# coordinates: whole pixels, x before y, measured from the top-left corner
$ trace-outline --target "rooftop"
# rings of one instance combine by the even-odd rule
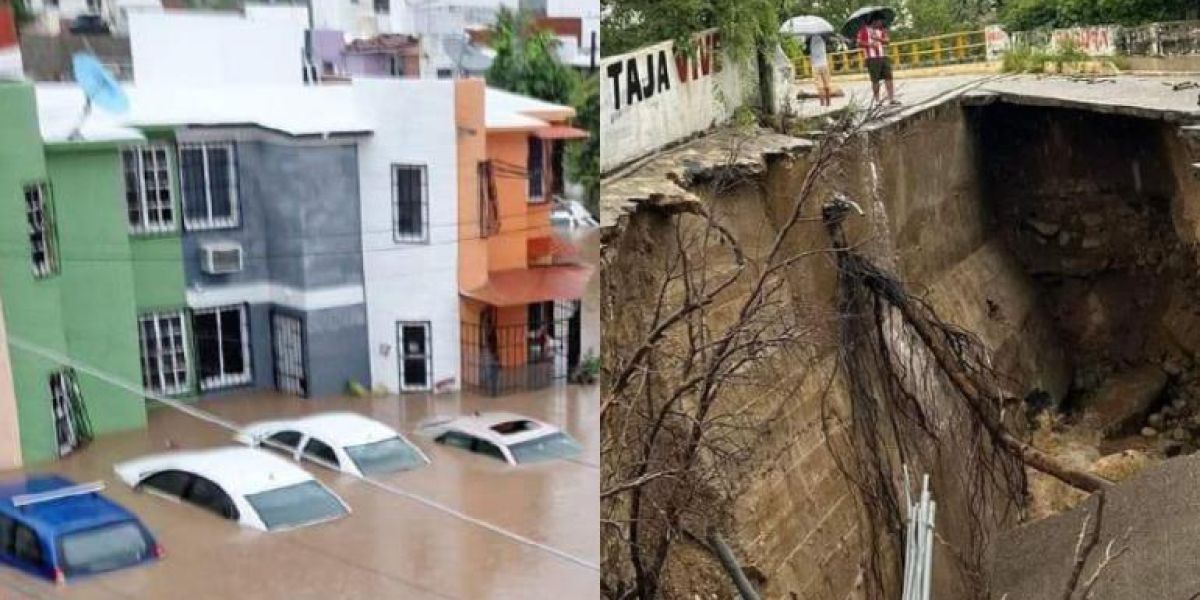
[[[370,133],[376,125],[362,108],[353,82],[343,85],[304,86],[300,85],[124,86],[131,107],[127,113],[115,115],[96,107],[82,123],[79,142],[119,142],[144,140],[141,128],[198,126],[245,126],[258,127],[291,136],[320,136]],[[486,93],[486,124],[489,129],[528,131],[549,127],[550,123],[572,117],[575,109],[503,91],[489,88]],[[45,83],[36,86],[41,134],[48,144],[69,142],[73,130],[80,125],[86,100],[78,85],[64,83]],[[401,93],[431,93],[431,87],[446,83],[438,80],[416,80],[388,79],[396,88],[398,101],[402,101]]]

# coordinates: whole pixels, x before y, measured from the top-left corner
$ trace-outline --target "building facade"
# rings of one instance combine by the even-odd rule
[[[127,88],[132,109],[120,118],[97,111],[77,127],[85,98],[75,85],[0,83],[0,127],[13,142],[0,145],[0,374],[0,466],[63,456],[97,433],[145,426],[147,395],[188,399],[253,390],[274,390],[306,397],[330,396],[357,387],[403,392],[453,390],[465,385],[493,393],[546,384],[565,375],[578,359],[578,299],[590,269],[562,262],[570,252],[552,236],[548,214],[561,177],[562,143],[585,134],[566,125],[573,109],[487,89],[481,80],[360,79],[340,86],[238,86]]]
[[[483,158],[474,166],[466,164],[459,166],[472,194],[460,196],[460,312],[462,320],[462,376],[466,386],[492,395],[515,390],[542,387],[567,376],[581,362],[581,298],[592,269],[576,263],[577,254],[569,244],[555,236],[549,218],[555,197],[563,191],[562,159],[566,141],[588,137],[586,132],[566,125],[574,114],[573,109],[489,88],[486,93],[487,113],[480,129],[485,132],[481,156],[478,147],[468,145],[465,155]]]

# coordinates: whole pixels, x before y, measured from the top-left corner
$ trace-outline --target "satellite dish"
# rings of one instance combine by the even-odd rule
[[[86,100],[85,106],[79,122],[70,135],[70,139],[80,139],[80,129],[90,113],[93,105],[98,106],[108,112],[118,114],[126,112],[129,107],[129,100],[114,77],[99,61],[93,54],[80,52],[73,55],[72,61],[74,78],[84,93]]]

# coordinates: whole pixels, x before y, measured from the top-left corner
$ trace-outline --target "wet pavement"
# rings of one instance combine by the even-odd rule
[[[158,563],[57,586],[0,566],[0,598],[158,599],[299,598],[345,599],[382,598],[598,598],[599,572],[463,521],[448,514],[342,474],[307,463],[301,465],[341,496],[354,512],[344,520],[273,534],[249,530],[194,507],[128,489],[112,472],[113,463],[171,448],[192,449],[232,444],[230,432],[172,409],[153,409],[148,430],[102,436],[86,448],[62,461],[25,469],[63,473],[79,482],[105,480],[107,495],[138,514],[165,548],[166,558]],[[380,477],[381,481],[592,563],[599,564],[599,460],[598,387],[564,386],[491,399],[468,394],[390,396],[370,399],[345,397],[307,400],[274,393],[251,393],[200,402],[197,406],[236,423],[333,410],[348,410],[370,416],[398,429],[430,455],[432,466]],[[494,459],[442,446],[414,432],[418,423],[428,416],[466,413],[477,410],[506,410],[526,414],[561,427],[575,437],[586,450],[577,460],[511,467]]]

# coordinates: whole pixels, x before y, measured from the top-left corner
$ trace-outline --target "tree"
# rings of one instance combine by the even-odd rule
[[[619,54],[647,45],[673,39],[679,48],[691,48],[690,37],[697,32],[716,27],[720,29],[724,47],[737,58],[746,58],[757,44],[773,41],[778,34],[780,10],[782,6],[781,0],[602,0],[602,35],[605,56]]]
[[[588,78],[578,87],[573,104],[577,112],[576,124],[589,131],[590,137],[585,141],[573,144],[568,148],[567,159],[568,174],[575,181],[579,182],[585,190],[585,202],[589,210],[595,215],[599,215],[599,161],[600,143],[599,120],[599,83],[598,74]]]
[[[555,49],[556,42],[548,31],[535,29],[525,15],[502,9],[491,31],[491,43],[496,55],[486,75],[487,84],[498,88],[560,104],[570,104],[575,98],[575,92],[579,84],[579,77],[573,69],[559,62]]]
[[[1112,24],[1131,25],[1162,21],[1189,19],[1189,9],[1195,11],[1195,0],[1013,0],[1001,11],[1001,20],[1009,30],[1025,30],[1046,27],[1066,27],[1084,25]]]

